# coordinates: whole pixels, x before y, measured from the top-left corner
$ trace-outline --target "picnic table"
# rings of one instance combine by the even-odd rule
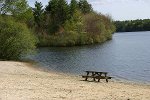
[[[86,73],[86,75],[82,75],[82,78],[85,78],[85,81],[88,81],[88,78],[93,78],[93,81],[96,81],[97,78],[99,83],[100,81],[100,79],[106,79],[106,81],[107,83],[109,78],[110,79],[113,77],[107,76],[108,72],[103,72],[89,71],[85,71]]]

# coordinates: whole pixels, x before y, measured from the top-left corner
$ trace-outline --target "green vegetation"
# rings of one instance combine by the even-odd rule
[[[15,22],[12,18],[4,18],[0,17],[0,59],[15,60],[19,59],[23,54],[26,54],[32,51],[35,47],[36,40],[35,36],[33,36],[26,26],[26,25],[19,23]]]
[[[78,6],[79,6],[80,11],[84,14],[85,14],[89,13],[93,11],[91,4],[88,3],[87,0],[79,0]]]
[[[119,32],[126,32],[141,31],[150,31],[150,19],[146,19],[142,20],[136,20],[122,21],[116,21],[115,23],[116,27],[116,31]]]
[[[20,23],[25,23],[29,26],[31,27],[34,20],[33,19],[33,15],[32,10],[27,3],[27,1],[25,0],[1,0],[0,3],[1,7],[0,5],[0,14],[3,15],[10,15],[17,21],[22,22]]]
[[[92,6],[86,1],[88,0],[73,0],[69,3],[65,0],[51,0],[49,1],[47,6],[43,7],[42,3],[36,1],[35,3],[35,7],[33,8],[29,7],[26,0],[1,0],[0,3],[0,59],[19,59],[22,55],[27,53],[31,51],[35,48],[36,42],[36,36],[39,41],[38,46],[66,46],[85,45],[97,43],[101,43],[112,38],[112,34],[115,30],[115,26],[114,26],[113,22],[109,16],[106,16],[99,13],[94,12]]]
[[[99,14],[93,11],[91,4],[88,3],[87,0],[81,0],[77,1],[75,0],[71,0],[70,4],[68,4],[66,0],[50,0],[48,4],[45,8],[45,11],[43,12],[44,13],[39,15],[44,16],[39,19],[40,20],[42,20],[43,19],[41,27],[37,29],[38,31],[36,31],[38,35],[39,39],[39,46],[67,46],[84,45],[96,43],[101,43],[112,38],[112,34],[115,30],[115,28],[112,21],[110,17]],[[36,2],[34,10],[41,12],[43,11],[41,3],[39,3],[41,7],[39,7],[40,9],[37,8],[37,2]],[[42,28],[40,32],[38,29]],[[38,21],[36,24],[37,24],[38,27]]]
[[[34,19],[33,15],[32,10],[28,5],[26,0],[12,0],[14,1],[6,0],[1,0],[0,3],[0,14],[1,12],[0,19],[0,59],[11,60],[16,60],[20,59],[21,56],[28,53],[32,52],[32,50],[36,47],[36,43],[37,39],[34,35],[30,29],[33,27]]]

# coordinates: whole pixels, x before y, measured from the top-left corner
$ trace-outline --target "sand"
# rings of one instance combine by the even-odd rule
[[[105,83],[105,81],[99,82],[101,83],[95,82],[91,82],[81,81],[82,79],[80,76],[76,76],[59,73],[53,72],[45,72],[41,70],[38,70],[29,64],[20,62],[16,62],[0,61],[0,100],[150,100],[150,85],[143,84],[139,84],[122,82],[118,82],[113,80],[109,83]]]

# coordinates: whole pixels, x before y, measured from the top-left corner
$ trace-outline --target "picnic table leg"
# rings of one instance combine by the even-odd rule
[[[100,76],[101,78],[102,73],[100,73]],[[100,79],[99,77],[98,82],[100,82]]]
[[[94,78],[95,74],[96,73],[92,72],[93,80],[94,82],[95,80],[95,76]]]
[[[106,72],[105,75],[107,84],[108,82],[108,80]]]
[[[108,79],[106,79],[107,84],[108,83]]]
[[[85,81],[87,81],[88,77],[87,78],[86,76]],[[87,77],[89,74],[89,72],[87,72]]]

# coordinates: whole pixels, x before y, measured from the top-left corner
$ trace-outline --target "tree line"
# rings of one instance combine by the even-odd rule
[[[73,0],[69,3],[65,0],[50,0],[47,6],[43,7],[42,3],[40,2],[35,2],[35,8],[33,8],[33,16],[34,14],[36,33],[38,34],[39,40],[39,45],[42,46],[68,46],[81,45],[97,43],[101,43],[109,39],[111,39],[112,35],[115,29],[112,19],[108,16],[103,15],[94,11],[91,4],[86,0],[82,0],[76,1],[78,0]]]
[[[141,20],[143,19],[137,19],[139,20],[135,20],[123,21],[115,21],[116,31],[119,32],[127,32],[142,31],[150,31],[150,19],[145,19]]]
[[[54,34],[60,30],[58,29],[60,29],[64,26],[65,22],[70,20],[74,17],[78,17],[82,15],[76,15],[74,14],[80,13],[85,14],[89,13],[93,11],[92,8],[92,6],[85,0],[81,0],[78,2],[75,0],[71,0],[71,2],[69,5],[66,0],[51,0],[49,1],[47,6],[43,8],[43,6],[41,2],[37,2],[36,0],[35,4],[35,8],[33,8],[33,13],[36,25],[37,25],[37,29],[41,28],[43,29],[48,27],[48,29],[49,32],[46,33],[53,34]]]
[[[65,0],[50,0],[46,6],[43,6],[41,2],[36,1],[34,7],[30,7],[27,2],[26,0],[1,0],[0,3],[0,23],[1,27],[0,34],[0,59],[7,58],[5,59],[10,59],[19,58],[24,54],[30,51],[30,52],[37,46],[67,46],[84,45],[96,43],[101,43],[112,38],[112,34],[115,30],[115,25],[114,27],[113,21],[110,17],[94,11],[91,4],[86,0],[73,0],[69,3]],[[7,49],[7,53],[5,52]]]

